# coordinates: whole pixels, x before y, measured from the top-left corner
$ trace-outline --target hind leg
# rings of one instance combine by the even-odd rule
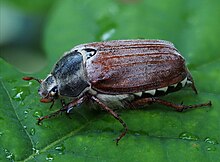
[[[132,102],[131,101],[131,105],[135,107],[136,106],[142,106],[146,104],[158,103],[159,104],[164,105],[168,107],[174,108],[176,110],[181,112],[182,111],[187,109],[198,108],[198,107],[211,106],[211,101],[208,101],[210,102],[200,104],[188,105],[177,104],[164,100],[161,99],[156,97],[152,97],[150,98],[141,98],[136,100]]]

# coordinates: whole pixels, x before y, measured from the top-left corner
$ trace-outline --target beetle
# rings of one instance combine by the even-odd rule
[[[127,125],[116,112],[108,106],[107,100],[117,99],[127,107],[138,107],[147,104],[158,103],[175,109],[178,111],[205,106],[211,106],[211,101],[206,103],[191,105],[175,104],[159,98],[169,93],[177,91],[186,86],[190,86],[197,95],[197,91],[192,77],[188,69],[185,64],[185,60],[178,50],[174,46],[171,42],[162,40],[139,40],[117,40],[102,42],[98,42],[83,44],[76,46],[68,52],[65,53],[55,65],[50,74],[43,80],[32,77],[24,77],[23,80],[35,80],[40,83],[40,87],[38,93],[42,97],[41,102],[52,102],[51,108],[56,100],[64,97],[67,97],[73,99],[67,104],[61,99],[62,108],[54,113],[38,118],[38,125],[43,119],[50,118],[64,111],[68,113],[75,107],[87,100],[91,100],[98,104],[103,109],[109,113],[123,125],[124,131],[116,138],[116,145],[128,130]]]

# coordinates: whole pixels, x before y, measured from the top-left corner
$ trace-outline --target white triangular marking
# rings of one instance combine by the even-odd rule
[[[187,80],[187,84],[192,84],[192,81]]]
[[[187,79],[186,77],[182,82],[181,80],[182,87],[184,87],[186,85]]]
[[[165,87],[161,88],[157,89],[157,90],[166,92],[168,88],[169,87]]]
[[[155,95],[156,91],[157,90],[150,90],[148,91],[143,92],[145,93],[149,93],[147,94]]]
[[[136,95],[140,97],[142,96],[142,92],[137,92],[139,93],[134,93],[134,95]]]
[[[169,86],[173,86],[174,88],[179,84],[177,83]]]

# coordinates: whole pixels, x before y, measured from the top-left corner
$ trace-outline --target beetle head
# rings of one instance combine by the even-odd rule
[[[52,102],[56,99],[58,98],[58,88],[56,80],[54,76],[50,74],[43,80],[37,79],[33,77],[25,77],[22,79],[27,81],[31,80],[35,80],[39,82],[40,83],[40,87],[38,91],[39,95],[43,98],[39,101],[44,102]]]
[[[51,74],[47,76],[41,83],[40,87],[38,91],[39,95],[42,97],[41,102],[49,102],[53,101],[53,100],[58,98],[58,88],[55,77]]]

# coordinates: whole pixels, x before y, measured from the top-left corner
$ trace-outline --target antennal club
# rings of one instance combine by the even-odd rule
[[[42,80],[32,77],[23,77],[22,79],[26,81],[34,80],[38,82],[39,83],[43,82],[42,81]]]

